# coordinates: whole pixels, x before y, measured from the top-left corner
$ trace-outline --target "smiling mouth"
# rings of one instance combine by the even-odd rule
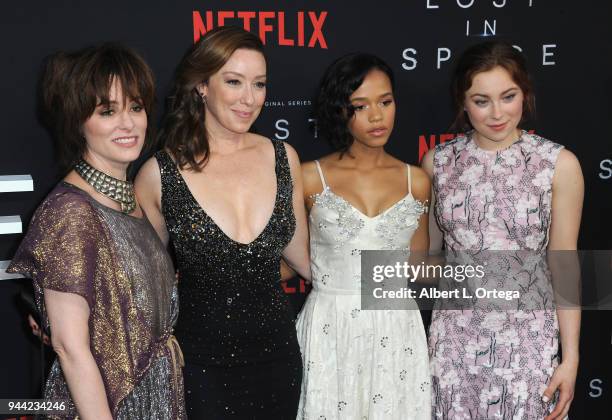
[[[127,136],[125,137],[121,137],[113,139],[112,142],[122,146],[132,146],[136,144],[137,144],[138,136]]]

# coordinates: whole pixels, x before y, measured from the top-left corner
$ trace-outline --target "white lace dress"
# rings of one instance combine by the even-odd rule
[[[304,369],[298,419],[328,420],[337,419],[358,420],[373,419],[429,419],[431,410],[429,363],[426,337],[419,310],[361,310],[360,281],[360,250],[407,249],[425,206],[412,196],[410,186],[410,167],[408,166],[409,193],[387,210],[374,217],[364,215],[327,186],[320,165],[316,162],[324,190],[315,196],[309,218],[313,288],[298,318],[297,331],[303,359]]]

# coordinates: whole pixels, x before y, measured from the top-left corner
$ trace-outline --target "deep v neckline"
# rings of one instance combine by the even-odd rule
[[[192,202],[198,210],[223,236],[231,242],[239,246],[247,247],[257,242],[269,228],[275,215],[276,215],[279,201],[279,192],[280,194],[278,171],[278,159],[276,147],[273,141],[272,143],[274,150],[274,169],[276,184],[275,200],[271,215],[268,217],[267,222],[259,234],[255,236],[255,238],[249,242],[241,242],[234,239],[228,235],[206,211],[197,200],[193,194],[183,176],[180,172],[176,164],[165,150],[164,151],[173,164],[173,167],[182,185],[186,191]]]

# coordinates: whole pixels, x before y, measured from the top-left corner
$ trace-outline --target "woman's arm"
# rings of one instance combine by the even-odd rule
[[[411,175],[412,181],[412,186],[411,186],[413,197],[427,206],[429,206],[429,202],[431,193],[431,183],[425,171],[419,168],[413,167]],[[413,235],[411,241],[410,249],[413,251],[422,251],[426,252],[430,249],[429,226],[429,213],[426,207],[426,211],[420,216],[417,229]]]
[[[140,205],[146,216],[156,231],[163,243],[168,246],[169,236],[161,209],[161,178],[159,166],[155,157],[153,157],[146,161],[137,174],[134,185],[137,198]]]
[[[429,249],[434,252],[442,250],[443,240],[443,235],[435,219],[435,214],[434,209],[436,197],[432,189],[430,195],[429,228]],[[431,149],[426,154],[421,162],[421,166],[428,176],[433,189],[433,160],[435,149]]]
[[[552,203],[550,235],[548,251],[557,251],[576,250],[584,195],[584,182],[580,165],[575,155],[563,148],[558,157],[552,187]],[[563,358],[561,363],[556,369],[544,394],[543,399],[549,402],[557,388],[560,392],[559,399],[554,410],[545,420],[561,420],[567,415],[573,397],[579,358],[579,341],[581,313],[579,308],[563,308],[557,307]],[[575,254],[567,255],[563,253],[563,258],[549,258],[550,268],[553,278],[563,278],[572,280],[572,284],[559,284],[563,289],[579,297],[578,266],[578,260]],[[574,271],[568,278],[568,270]]]
[[[72,398],[79,414],[79,418],[83,420],[96,419],[107,419],[112,420],[112,417],[101,375],[90,349],[89,322],[89,307],[85,299],[77,294],[61,292],[49,289],[44,289],[44,298],[51,329],[51,343],[57,355]]]
[[[312,196],[315,194],[320,193],[323,187],[319,177],[315,162],[311,161],[312,162],[305,162],[301,164],[301,169],[304,203],[307,214],[312,207],[313,201]],[[283,260],[281,260],[281,280],[287,280],[296,276],[298,274]]]
[[[290,242],[283,252],[283,258],[287,264],[301,276],[305,280],[309,282],[311,278],[309,250],[308,245],[308,228],[304,203],[302,178],[299,158],[295,150],[289,145],[285,143],[293,184],[293,206],[296,222],[296,229]]]
[[[280,268],[281,280],[285,281],[294,278],[297,274],[285,261],[282,257],[281,260],[281,264]]]
[[[444,260],[441,256],[433,255],[429,255],[430,247],[430,236],[431,229],[429,229],[431,208],[429,204],[431,197],[431,183],[428,175],[424,170],[417,168],[413,168],[412,177],[413,181],[412,190],[414,198],[427,205],[426,211],[419,217],[419,225],[412,238],[410,247],[411,251],[409,259],[410,264],[414,266],[424,264],[427,266],[435,266],[444,264]],[[412,280],[419,283],[432,285],[437,283],[438,279],[435,277],[429,277],[428,272],[421,272],[418,278]]]
[[[28,324],[31,329],[33,335],[40,338],[41,341],[46,345],[51,345],[51,342],[49,338],[42,328],[41,328],[36,320],[32,314],[28,314],[27,318]]]

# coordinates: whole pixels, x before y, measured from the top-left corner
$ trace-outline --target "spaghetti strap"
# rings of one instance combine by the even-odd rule
[[[320,164],[318,160],[315,160],[316,165],[318,173],[319,173],[320,179],[323,186],[323,190],[327,188],[327,186]]]
[[[407,168],[408,186],[408,191],[409,195],[412,195],[411,188],[411,169],[409,164],[407,164]]]

